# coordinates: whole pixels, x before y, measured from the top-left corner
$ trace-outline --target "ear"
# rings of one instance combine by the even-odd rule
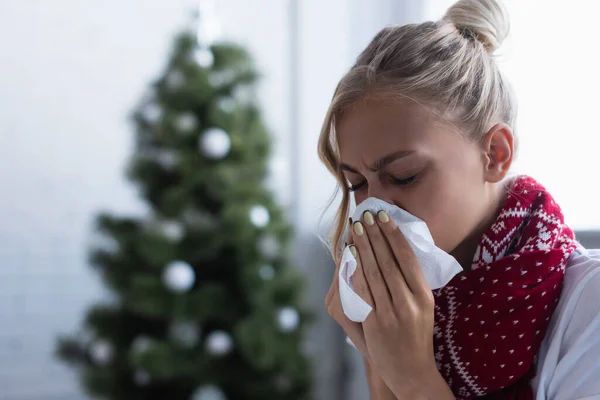
[[[513,160],[514,150],[514,138],[512,130],[508,125],[500,123],[493,126],[482,139],[481,143],[483,152],[485,172],[484,173],[485,180],[491,183],[499,182],[505,178],[509,171]]]

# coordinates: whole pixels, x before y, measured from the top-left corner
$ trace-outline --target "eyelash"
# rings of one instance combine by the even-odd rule
[[[396,184],[400,185],[401,186],[406,186],[412,183],[416,180],[417,176],[418,175],[415,175],[405,179],[399,179],[393,178]],[[352,185],[347,189],[351,192],[354,192],[358,190],[365,185],[365,182],[362,183],[357,185]]]

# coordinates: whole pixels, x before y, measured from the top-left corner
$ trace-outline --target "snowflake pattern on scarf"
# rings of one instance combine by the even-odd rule
[[[534,375],[534,362],[560,294],[567,260],[576,248],[574,233],[565,223],[561,210],[546,189],[530,177],[520,176],[515,179],[499,215],[490,229],[484,234],[475,254],[471,271],[457,275],[444,287],[433,291],[435,298],[435,316],[434,339],[435,359],[440,372],[458,399],[480,397],[504,399],[534,399],[529,382]]]

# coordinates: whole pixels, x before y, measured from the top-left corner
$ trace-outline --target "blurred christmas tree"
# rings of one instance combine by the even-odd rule
[[[269,137],[252,96],[252,88],[257,76],[248,54],[238,46],[223,44],[202,45],[195,34],[185,32],[178,37],[165,74],[152,85],[152,92],[135,111],[136,147],[128,175],[137,185],[153,211],[148,218],[122,218],[102,213],[97,219],[97,233],[90,260],[113,293],[116,301],[95,306],[87,313],[80,333],[59,339],[58,356],[77,368],[87,393],[102,398],[124,400],[150,399],[219,400],[307,399],[310,395],[311,367],[301,348],[309,315],[301,306],[302,281],[286,261],[286,246],[292,234],[271,193],[264,187],[269,151]]]

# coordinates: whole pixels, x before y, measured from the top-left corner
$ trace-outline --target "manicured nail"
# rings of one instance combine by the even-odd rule
[[[371,226],[374,225],[375,221],[373,216],[370,211],[365,211],[363,214],[363,218],[366,224]]]
[[[349,248],[352,255],[356,258],[357,256],[357,251],[354,245],[350,245]]]
[[[345,241],[343,246],[344,250],[348,245],[346,241]]]
[[[383,223],[385,223],[389,222],[390,219],[388,215],[385,211],[381,210],[383,211],[379,211],[377,215],[378,215],[378,219]]]
[[[364,233],[364,229],[362,225],[359,221],[357,221],[353,223],[354,231],[358,236],[362,236]]]
[[[351,216],[349,219],[348,225],[348,229],[351,230],[352,228],[352,226],[353,222]]]

